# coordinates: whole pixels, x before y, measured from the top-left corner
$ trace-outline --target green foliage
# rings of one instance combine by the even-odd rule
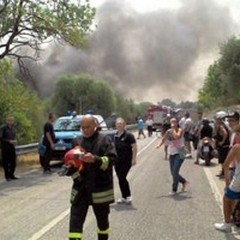
[[[55,112],[58,116],[65,115],[68,110],[77,110],[78,113],[85,114],[91,108],[95,114],[100,114],[105,118],[109,117],[112,113],[116,113],[117,116],[121,116],[125,119],[127,123],[133,123],[136,121],[136,117],[140,115],[140,116],[145,117],[147,109],[150,103],[135,104],[132,99],[125,99],[121,94],[112,91],[106,83],[98,80],[89,75],[83,74],[79,75],[72,75],[64,76],[59,79],[57,83],[56,88],[54,95],[52,99],[52,105]]]
[[[176,103],[173,102],[172,99],[171,99],[165,98],[167,99],[163,99],[161,102],[161,104],[172,107],[173,108],[177,107],[176,106]]]
[[[81,0],[37,0],[9,0],[9,1],[0,1],[0,42],[4,44],[0,44],[0,59],[8,55],[19,56],[15,49],[24,46],[28,46],[33,49],[38,51],[39,47],[38,44],[50,39],[58,39],[77,47],[82,47],[85,43],[85,35],[89,32],[95,13],[95,9],[90,6],[89,0],[85,0],[85,4],[81,4]]]
[[[44,109],[44,105],[40,101],[35,94],[27,90],[25,86],[12,75],[12,70],[11,65],[9,60],[5,59],[0,61],[0,107],[1,111],[0,116],[0,121],[2,125],[5,121],[6,116],[13,116],[15,119],[17,131],[17,138],[19,144],[23,144],[31,142],[38,140],[40,132],[40,127],[42,123],[42,117]]]
[[[105,118],[111,115],[113,109],[115,109],[114,96],[112,91],[105,82],[95,82],[92,84],[92,88],[90,91],[89,98],[88,96],[89,106],[85,106],[85,108],[88,108],[93,110],[93,112],[97,113],[99,112]]]
[[[227,106],[240,103],[240,93],[239,89],[240,79],[240,40],[236,37],[232,37],[224,43],[220,45],[220,57],[214,64],[209,67],[207,75],[205,79],[203,87],[199,90],[198,101],[206,108],[212,109],[221,106]]]
[[[215,64],[209,66],[207,78],[206,76],[202,89],[200,89],[199,94],[199,103],[200,103],[207,108],[215,108],[219,103],[223,97],[224,96],[222,76],[220,71],[219,64],[218,62],[213,63]]]
[[[239,103],[240,101],[238,94],[239,92],[238,87],[239,89],[240,80],[239,75],[240,77],[240,39],[236,38],[237,37],[231,37],[226,43],[221,45],[220,47],[220,51],[221,57],[219,61],[219,65],[223,76],[223,88],[226,89],[227,97],[229,97],[229,102],[232,103]]]
[[[57,83],[55,92],[52,101],[52,105],[57,115],[63,115],[69,110],[75,110],[80,113],[85,114],[91,108],[95,114],[100,114],[104,117],[110,116],[112,112],[115,108],[115,102],[114,95],[112,91],[107,84],[101,81],[96,80],[89,75],[70,75],[61,77]]]

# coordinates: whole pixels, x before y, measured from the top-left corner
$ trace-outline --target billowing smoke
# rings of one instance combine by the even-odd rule
[[[180,9],[174,10],[158,10],[153,12],[139,13],[123,0],[109,0],[97,10],[97,27],[91,36],[87,48],[80,51],[70,47],[50,46],[44,60],[34,72],[34,78],[38,85],[41,96],[49,96],[53,90],[57,76],[68,73],[90,73],[98,78],[106,80],[112,87],[137,101],[159,101],[164,98],[170,98],[176,101],[196,100],[197,91],[203,83],[207,67],[213,61],[212,55],[218,51],[219,43],[224,41],[237,29],[228,8],[218,5],[214,0],[182,0]]]

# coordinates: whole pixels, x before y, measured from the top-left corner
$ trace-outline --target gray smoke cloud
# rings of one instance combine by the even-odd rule
[[[197,92],[200,86],[202,86],[208,65],[212,63],[214,54],[218,51],[218,44],[226,40],[237,28],[228,8],[218,5],[214,0],[182,0],[180,9],[174,10],[157,10],[153,12],[141,13],[137,12],[126,2],[122,0],[109,0],[97,10],[97,27],[89,38],[88,48],[81,50],[77,50],[69,46],[49,46],[43,58],[42,62],[34,72],[34,77],[41,95],[48,96],[52,93],[57,78],[63,74],[86,72],[106,81],[115,89],[123,93],[126,97],[130,97],[137,101],[150,101],[157,102],[164,98],[170,98],[176,101],[196,100]]]

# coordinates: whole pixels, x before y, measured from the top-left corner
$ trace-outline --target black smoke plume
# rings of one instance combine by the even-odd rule
[[[145,13],[139,13],[123,0],[109,0],[97,10],[97,27],[89,38],[88,46],[82,50],[77,50],[69,46],[50,45],[43,56],[42,62],[35,67],[31,66],[34,81],[41,96],[46,97],[52,94],[57,77],[69,73],[89,73],[100,79],[104,79],[115,89],[123,93],[126,97],[130,97],[137,101],[159,101],[164,98],[170,98],[176,101],[196,100],[197,92],[200,86],[202,86],[208,65],[211,64],[218,50],[219,43],[224,41],[233,34],[236,27],[228,8],[219,5],[213,0],[182,0],[180,9],[170,10],[162,9]]]

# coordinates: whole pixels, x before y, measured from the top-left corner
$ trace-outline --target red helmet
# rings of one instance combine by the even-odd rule
[[[79,169],[80,172],[83,168],[83,163],[82,158],[85,153],[85,151],[81,146],[77,146],[67,152],[64,156],[64,164],[69,165],[71,165]]]

